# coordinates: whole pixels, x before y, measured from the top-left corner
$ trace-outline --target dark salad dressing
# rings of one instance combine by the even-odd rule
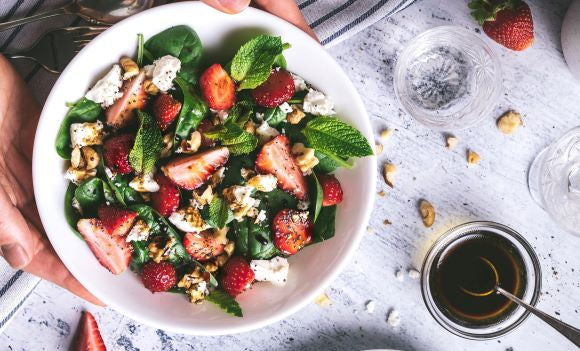
[[[439,308],[447,317],[464,326],[482,326],[495,324],[507,318],[517,306],[506,298],[493,292],[496,285],[496,276],[489,264],[496,268],[499,286],[521,298],[526,288],[526,276],[525,265],[519,252],[513,244],[495,233],[478,231],[466,235],[452,244],[439,254],[433,263],[429,277],[431,290],[434,299]],[[475,292],[491,292],[483,296],[472,296],[460,288]]]

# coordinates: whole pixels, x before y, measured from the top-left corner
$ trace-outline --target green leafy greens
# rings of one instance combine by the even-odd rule
[[[249,259],[269,259],[276,255],[278,251],[271,239],[270,232],[270,226],[264,223],[258,224],[254,223],[254,219],[248,218],[241,222],[236,221],[232,222],[232,228],[229,233],[235,242],[235,249],[237,254],[244,256]]]
[[[232,155],[238,155],[251,153],[257,147],[257,139],[254,135],[247,132],[235,123],[233,119],[227,119],[224,125],[218,126],[212,130],[204,133],[205,136],[212,139],[220,140],[223,145],[227,147]]]
[[[83,239],[77,229],[77,223],[80,218],[79,214],[76,209],[72,205],[73,201],[77,187],[74,183],[70,182],[68,186],[64,199],[64,207],[65,217],[69,225],[73,231],[79,238]]]
[[[208,301],[213,303],[226,312],[235,316],[239,317],[243,317],[242,309],[236,300],[231,296],[224,292],[220,290],[213,290],[205,299]]]
[[[178,77],[174,80],[180,88],[183,98],[182,107],[176,123],[174,149],[178,147],[181,141],[189,139],[190,134],[194,131],[205,117],[209,111],[208,107],[196,93],[195,94],[187,82],[182,77]]]
[[[159,153],[162,147],[162,134],[157,125],[154,118],[150,115],[142,111],[137,111],[137,115],[141,124],[136,135],[134,145],[129,155],[129,162],[136,172],[141,173],[147,173],[151,172],[159,156]]]
[[[214,228],[221,229],[234,219],[233,214],[231,210],[225,201],[221,198],[215,196],[212,200],[210,204],[202,210],[202,216],[207,224]]]
[[[70,159],[72,150],[70,143],[70,126],[74,123],[78,123],[95,122],[103,113],[102,107],[98,104],[84,97],[71,106],[60,126],[55,143],[56,151],[60,157],[66,160]]]
[[[313,243],[321,242],[322,241],[327,240],[333,237],[335,233],[336,205],[328,206],[322,207],[319,215],[317,220],[315,221],[313,235]]]

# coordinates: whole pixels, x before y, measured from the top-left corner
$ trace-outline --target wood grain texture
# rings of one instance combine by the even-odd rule
[[[534,156],[546,145],[572,127],[580,124],[580,83],[572,79],[562,56],[559,37],[561,22],[570,0],[530,0],[536,28],[536,40],[532,48],[520,53],[511,52],[487,40],[501,58],[504,92],[493,112],[476,127],[454,133],[460,142],[453,151],[446,150],[444,135],[421,126],[402,111],[394,96],[392,74],[397,56],[408,41],[421,32],[437,25],[454,24],[476,31],[476,24],[469,16],[465,1],[423,0],[391,19],[384,19],[330,50],[357,87],[366,105],[377,135],[386,127],[395,129],[393,136],[384,143],[384,151],[379,160],[379,168],[387,161],[398,165],[394,190],[379,179],[377,191],[384,190],[386,195],[377,199],[370,227],[353,261],[327,291],[334,304],[326,309],[312,304],[290,318],[258,331],[222,337],[192,337],[155,330],[107,309],[98,310],[49,283],[42,283],[0,339],[0,344],[15,350],[66,350],[70,344],[82,310],[88,308],[95,311],[108,347],[114,350],[356,350],[383,348],[395,348],[403,350],[574,350],[571,343],[532,317],[510,334],[495,340],[476,342],[453,336],[440,327],[429,315],[422,301],[419,282],[406,276],[402,283],[394,279],[395,270],[420,266],[424,253],[437,236],[455,224],[472,220],[490,220],[507,224],[529,239],[538,254],[543,271],[542,290],[539,307],[571,324],[580,325],[580,239],[565,233],[532,200],[527,189],[527,168]],[[512,136],[503,135],[495,128],[495,119],[509,108],[523,113],[525,126]],[[424,229],[417,207],[421,198],[427,199],[436,207],[437,217],[432,229]],[[483,159],[478,166],[468,167],[465,158],[467,148],[477,151]],[[402,323],[394,329],[386,323],[387,313],[394,308],[400,312]],[[378,302],[373,314],[366,313],[364,305],[369,299]],[[48,92],[38,91],[38,96],[44,98]],[[392,225],[383,225],[385,219],[391,220]]]

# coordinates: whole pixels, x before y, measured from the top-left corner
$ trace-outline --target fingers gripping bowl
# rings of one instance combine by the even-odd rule
[[[283,51],[288,70],[297,74],[333,99],[339,119],[358,129],[372,145],[372,131],[362,103],[351,84],[335,62],[316,42],[289,24],[268,14],[252,9],[235,16],[224,15],[199,3],[179,3],[152,9],[119,23],[94,40],[73,60],[56,83],[44,107],[36,135],[33,165],[33,171],[36,200],[45,229],[53,246],[65,264],[77,279],[102,301],[124,314],[155,327],[184,333],[212,335],[239,332],[258,328],[290,315],[308,303],[335,277],[350,258],[357,246],[369,217],[374,193],[376,167],[374,157],[359,158],[352,169],[341,169],[335,172],[344,192],[344,201],[337,206],[335,235],[332,239],[305,248],[288,259],[290,267],[286,285],[279,287],[265,283],[256,284],[236,298],[244,314],[243,318],[232,317],[209,303],[189,306],[181,294],[153,293],[143,288],[141,277],[128,270],[119,275],[114,275],[100,265],[86,243],[73,235],[63,209],[63,201],[69,184],[63,177],[69,163],[62,160],[54,150],[55,136],[59,134],[59,125],[68,111],[65,102],[78,101],[122,56],[135,57],[135,43],[138,32],[150,38],[172,26],[185,25],[194,29],[203,44],[202,72],[213,63],[219,62],[226,66],[241,45],[259,34],[282,36],[283,43],[291,43],[292,47]]]

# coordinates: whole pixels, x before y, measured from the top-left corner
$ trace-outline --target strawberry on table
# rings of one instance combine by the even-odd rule
[[[281,252],[287,255],[292,255],[296,253],[311,241],[313,229],[313,223],[306,211],[301,211],[290,209],[283,209],[274,217],[272,226],[274,235],[274,244]]]
[[[254,273],[249,264],[243,257],[235,256],[230,258],[223,268],[221,279],[221,285],[225,292],[234,297],[236,297],[250,287],[254,279]]]
[[[205,183],[217,169],[225,164],[229,157],[229,151],[227,147],[220,147],[189,156],[179,157],[171,161],[162,169],[165,175],[175,184],[181,188],[188,190],[193,190],[199,187]]]
[[[211,230],[206,230],[199,233],[186,233],[183,240],[183,245],[190,256],[199,261],[207,261],[219,255],[224,252],[224,245],[217,240]]]
[[[77,224],[77,228],[86,241],[89,247],[99,262],[112,273],[118,275],[125,271],[130,262],[132,252],[132,248],[130,244],[126,242],[124,238],[120,236],[112,236],[107,231],[100,220],[96,219],[80,219]]]
[[[256,161],[257,170],[261,173],[272,174],[277,178],[278,186],[284,190],[291,193],[299,200],[304,200],[307,195],[307,188],[305,179],[300,169],[291,153],[290,142],[286,136],[279,135],[264,145],[258,154]]]
[[[293,78],[290,73],[282,69],[274,69],[266,81],[252,91],[253,98],[258,105],[269,108],[277,107],[291,99],[295,92],[295,87]]]
[[[343,196],[343,192],[340,183],[336,177],[332,175],[317,175],[318,179],[323,191],[323,201],[322,206],[330,206],[338,204],[342,202]]]
[[[141,278],[145,287],[153,293],[158,292],[164,292],[173,287],[176,283],[176,272],[174,266],[168,262],[164,261],[158,263],[151,261],[143,266],[141,273]]]
[[[208,103],[209,107],[215,110],[226,110],[231,108],[235,102],[235,83],[221,65],[216,63],[210,66],[200,77],[200,87],[203,98]]]
[[[74,349],[76,351],[106,351],[106,347],[102,337],[99,330],[98,325],[93,315],[89,311],[84,311],[79,324],[78,335],[76,346]]]
[[[128,174],[134,171],[129,162],[129,156],[130,152],[133,147],[135,138],[132,134],[120,134],[107,139],[104,143],[103,150],[103,154],[105,165],[115,172],[118,172],[122,174]]]
[[[143,84],[145,77],[145,73],[141,71],[138,75],[131,79],[124,82],[121,89],[122,97],[114,102],[115,103],[106,109],[106,123],[117,130],[128,125],[133,119],[135,109],[142,109],[147,105],[148,96],[144,89]]]
[[[137,217],[137,213],[127,209],[115,206],[101,205],[98,210],[98,216],[103,225],[110,235],[119,236],[125,236],[129,231],[133,225]]]
[[[165,131],[173,122],[178,115],[180,111],[182,106],[181,102],[178,101],[168,94],[162,93],[157,96],[152,105],[153,114],[157,122],[157,124],[162,131]]]
[[[525,2],[518,0],[498,0],[494,1],[484,0],[474,0],[469,3],[472,16],[482,25],[485,33],[492,39],[502,45],[510,49],[518,51],[524,50],[531,46],[534,39],[532,14],[530,8]]]
[[[164,175],[162,173],[158,173],[155,178],[160,187],[159,191],[151,194],[151,204],[153,208],[163,216],[167,217],[173,213],[179,207],[180,201],[180,193],[178,187],[172,182]]]

